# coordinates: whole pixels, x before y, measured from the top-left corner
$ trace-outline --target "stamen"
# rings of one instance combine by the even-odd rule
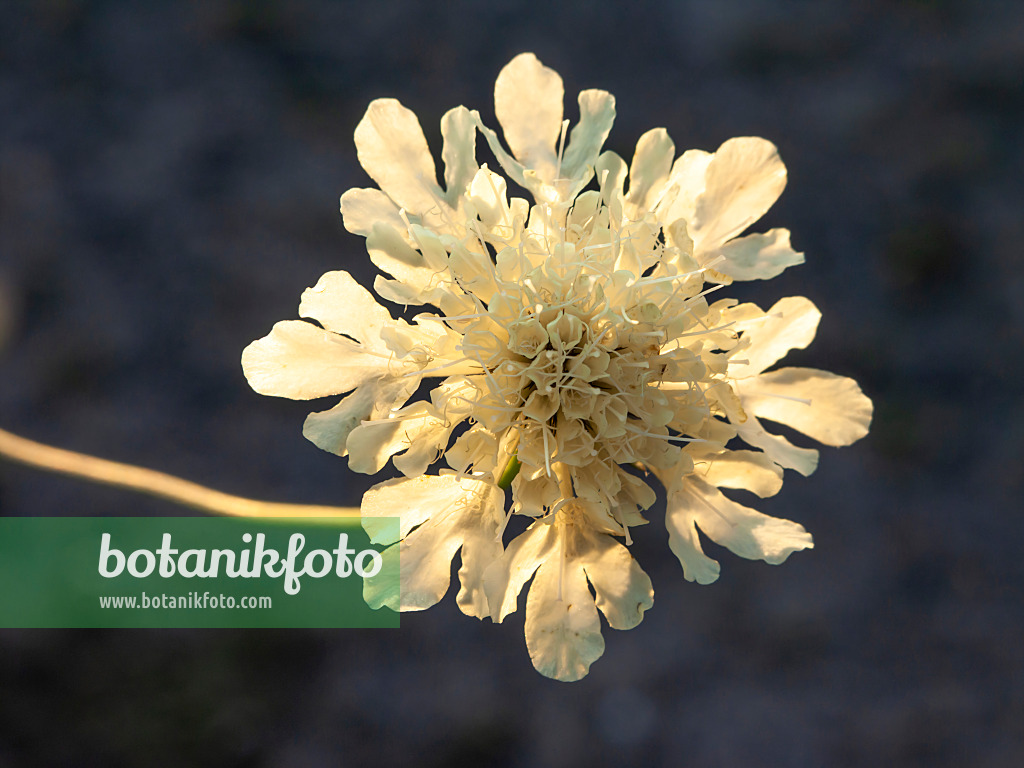
[[[774,398],[787,400],[797,402],[809,406],[812,404],[812,400],[798,397],[775,394],[774,393],[758,392],[758,396],[770,397]]]
[[[679,334],[676,338],[680,338],[693,336],[697,336],[719,331],[730,327],[734,325],[736,321],[732,321],[713,328],[705,328],[699,331],[688,332]]]
[[[627,421],[623,425],[625,429],[639,435],[664,440],[670,442],[674,441],[692,443],[705,443],[712,442],[706,439],[669,435],[658,434],[642,430],[634,426]]]
[[[563,155],[566,135],[570,120],[566,119],[562,121],[560,134],[557,161],[555,177],[556,180],[561,178],[561,167],[563,159]]]
[[[450,315],[442,316],[438,316],[438,320],[445,321],[479,319],[488,316],[489,312],[483,311],[485,312],[474,314],[448,316]]]
[[[416,370],[403,374],[402,377],[405,378],[413,376],[427,376],[439,371],[465,363],[479,362],[471,359],[471,358],[466,357],[459,360],[453,361],[432,369],[422,370]]]
[[[543,437],[545,460],[546,475],[550,477],[552,473],[551,468],[549,443],[548,434],[548,427],[542,423],[541,426]]]
[[[724,260],[725,257],[720,255],[705,265],[705,266],[689,272],[659,277],[653,277],[642,278],[636,281],[633,285],[637,286],[642,285],[650,285],[677,280],[684,279],[701,274],[708,270],[712,265]]]
[[[508,511],[504,516],[503,520],[496,531],[495,541],[501,542],[503,538],[503,534],[511,518],[515,512],[515,505],[511,505]]]
[[[714,506],[698,493],[691,493],[691,495],[696,497],[700,503],[709,509],[724,521],[728,525],[732,528],[738,527],[737,523],[734,522],[726,517],[719,509]]]

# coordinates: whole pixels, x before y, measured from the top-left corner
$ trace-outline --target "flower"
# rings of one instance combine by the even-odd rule
[[[360,163],[380,188],[349,190],[340,199],[345,228],[365,237],[370,260],[384,273],[373,284],[378,296],[395,304],[426,307],[410,322],[395,318],[345,271],[330,272],[301,296],[299,320],[281,322],[242,353],[243,370],[255,391],[305,400],[349,392],[335,407],[308,416],[303,433],[319,447],[345,457],[356,472],[377,473],[391,460],[404,477],[379,483],[364,495],[363,525],[389,558],[401,557],[400,587],[367,580],[363,594],[371,605],[418,611],[436,604],[447,591],[452,560],[460,555],[458,606],[468,615],[501,621],[514,610],[528,581],[525,633],[531,659],[542,675],[577,681],[604,650],[599,611],[613,629],[634,628],[654,602],[651,582],[630,553],[631,533],[655,502],[654,479],[667,490],[666,528],[686,579],[707,585],[718,577],[719,565],[702,552],[697,530],[742,557],[777,563],[813,543],[801,525],[759,513],[730,499],[719,488],[742,489],[765,498],[781,489],[784,468],[813,473],[819,454],[766,431],[759,418],[787,425],[830,446],[848,445],[867,433],[872,405],[852,380],[817,370],[771,367],[789,351],[811,343],[821,314],[806,298],[784,298],[769,310],[709,296],[734,280],[768,279],[803,260],[784,229],[741,235],[779,198],[787,178],[774,145],[760,138],[732,138],[713,153],[690,150],[678,157],[664,128],[642,136],[630,165],[602,148],[615,116],[614,97],[596,89],[579,94],[580,122],[570,131],[562,116],[562,79],[530,54],[521,54],[499,73],[494,107],[505,142],[475,112],[459,106],[442,117],[443,189],[416,116],[393,99],[374,100],[354,133]],[[509,196],[507,179],[477,161],[476,135],[482,135],[507,177],[532,194],[534,201]],[[427,400],[406,404],[426,379],[440,379]],[[377,520],[399,514],[399,537],[389,537]],[[507,524],[514,515],[530,521],[514,538]],[[446,467],[427,473],[443,457]]]

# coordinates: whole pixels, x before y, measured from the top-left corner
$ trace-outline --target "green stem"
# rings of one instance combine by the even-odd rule
[[[521,464],[515,453],[510,458],[498,481],[498,487],[504,490],[509,489],[514,479],[521,469]]]

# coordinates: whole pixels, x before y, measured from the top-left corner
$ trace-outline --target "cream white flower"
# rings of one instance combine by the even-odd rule
[[[521,54],[501,71],[495,89],[495,109],[508,149],[477,113],[458,106],[442,118],[444,189],[416,117],[395,100],[373,101],[354,134],[360,161],[381,189],[349,190],[340,201],[346,229],[365,236],[371,261],[383,272],[373,287],[385,301],[426,308],[410,323],[395,319],[345,272],[330,272],[302,296],[299,321],[284,321],[242,353],[249,383],[260,393],[302,399],[349,393],[334,408],[308,416],[303,433],[319,447],[348,458],[351,469],[373,474],[391,460],[404,477],[375,485],[363,499],[364,526],[389,558],[401,557],[400,589],[369,580],[364,591],[369,604],[410,611],[429,608],[447,593],[452,560],[460,556],[458,605],[466,614],[500,622],[513,611],[527,582],[526,639],[532,662],[545,675],[562,680],[579,680],[603,651],[599,611],[616,630],[635,627],[654,600],[651,583],[629,552],[632,530],[656,500],[653,477],[667,490],[666,528],[687,579],[705,584],[716,580],[720,566],[702,552],[697,530],[742,557],[777,563],[813,542],[801,525],[761,514],[730,499],[719,488],[746,490],[764,498],[780,490],[784,467],[809,475],[819,455],[765,430],[758,418],[786,424],[828,445],[848,445],[867,433],[872,404],[852,380],[806,368],[769,369],[789,351],[812,341],[820,314],[806,298],[784,298],[768,311],[725,299],[709,304],[708,294],[733,280],[767,279],[804,259],[790,247],[787,230],[742,235],[780,195],[787,175],[773,144],[755,137],[729,140],[714,154],[692,150],[679,156],[663,128],[645,133],[630,164],[601,148],[614,118],[614,98],[602,91],[584,91],[579,98],[581,120],[570,132],[562,116],[562,79],[530,54]],[[480,132],[509,178],[533,194],[534,202],[508,195],[507,179],[476,161],[476,134]],[[390,541],[376,518],[400,515],[399,539]],[[425,379],[440,379],[427,400],[406,404]],[[530,519],[526,530],[512,538],[507,525],[514,514]],[[447,466],[426,474],[442,457]]]

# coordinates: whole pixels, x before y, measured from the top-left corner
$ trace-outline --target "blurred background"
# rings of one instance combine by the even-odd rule
[[[819,472],[807,479],[789,472],[781,495],[756,506],[806,525],[817,545],[779,567],[741,560],[709,543],[706,549],[723,564],[721,580],[706,588],[685,582],[658,520],[636,534],[635,553],[655,583],[656,603],[637,630],[605,633],[608,651],[581,683],[559,684],[535,674],[524,647],[521,610],[500,627],[463,616],[449,597],[428,613],[404,615],[399,631],[0,631],[0,767],[390,765],[441,766],[1024,766],[1024,560],[1021,556],[1024,436],[1024,216],[1024,8],[1017,2],[950,0],[636,0],[629,2],[257,2],[0,2],[0,387],[0,426],[37,440],[170,472],[230,492],[274,500],[353,505],[375,479],[359,476],[300,436],[305,414],[330,406],[259,397],[246,385],[238,360],[243,346],[296,313],[300,292],[329,270],[345,268],[367,283],[373,276],[362,240],[342,230],[337,198],[349,187],[372,185],[357,164],[351,133],[371,98],[394,96],[417,113],[437,155],[440,116],[457,103],[478,109],[493,126],[493,79],[511,56],[530,49],[565,78],[569,118],[579,89],[600,86],[616,95],[619,116],[607,145],[628,159],[644,130],[664,125],[678,147],[713,150],[728,137],[757,134],[776,142],[789,170],[789,187],[757,229],[787,226],[807,264],[728,294],[767,306],[784,295],[807,295],[825,314],[815,344],[786,360],[855,377],[877,404],[871,435],[850,449],[823,449]],[[0,462],[0,515],[169,515],[183,511],[161,502]]]

